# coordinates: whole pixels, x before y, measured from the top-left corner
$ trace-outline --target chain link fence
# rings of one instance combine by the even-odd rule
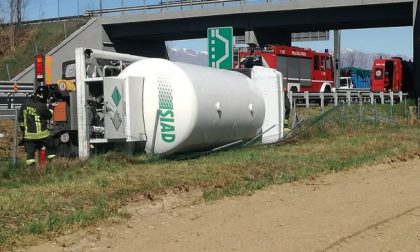
[[[18,128],[18,109],[0,109],[0,167],[4,168],[8,166],[15,166],[17,162],[18,152],[18,139],[19,135]]]
[[[296,130],[298,132],[302,130],[306,130],[315,126],[320,126],[325,129],[335,130],[340,129],[348,130],[357,129],[374,128],[383,125],[394,125],[398,127],[402,125],[420,125],[420,99],[408,99],[404,98],[400,103],[394,104],[378,104],[373,100],[373,104],[369,103],[356,103],[350,104],[345,101],[343,101],[336,106],[331,105],[323,107],[312,107],[308,108],[298,107],[294,101],[292,106],[291,119],[294,123],[301,122]]]

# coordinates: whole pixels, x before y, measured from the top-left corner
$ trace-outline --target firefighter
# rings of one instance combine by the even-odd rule
[[[42,147],[45,147],[47,151],[47,158],[50,159],[56,156],[52,154],[53,150],[53,141],[50,136],[48,128],[47,129],[48,122],[52,117],[52,110],[47,109],[47,100],[49,96],[49,89],[45,86],[39,86],[32,97],[26,100],[22,105],[19,112],[18,119],[20,127],[23,133],[24,145],[27,155],[26,164],[29,166],[36,164],[35,155],[36,150],[41,150]]]
[[[285,108],[285,122],[284,124],[286,128],[290,128],[291,124],[290,126],[289,120],[291,108],[291,104],[289,99],[289,95],[288,97],[287,92],[284,92]]]
[[[291,130],[292,125],[289,120],[291,108],[291,105],[288,94],[287,92],[284,92],[284,101],[285,109],[284,126],[284,132],[287,133]]]

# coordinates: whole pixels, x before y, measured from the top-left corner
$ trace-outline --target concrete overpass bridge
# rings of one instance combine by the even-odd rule
[[[98,17],[91,20],[82,28],[49,53],[56,59],[54,67],[57,71],[54,78],[59,78],[59,74],[61,62],[74,57],[74,48],[81,46],[132,54],[155,57],[166,57],[165,41],[183,39],[204,38],[208,27],[227,26],[233,26],[235,35],[243,35],[247,31],[253,31],[260,45],[271,43],[291,44],[291,32],[382,27],[414,26],[414,54],[416,89],[416,97],[420,96],[420,64],[415,63],[420,59],[420,20],[416,19],[418,6],[416,0],[302,0],[276,3],[270,1],[253,3],[241,1],[234,2],[233,6],[219,6],[171,11],[163,9],[162,12],[152,13],[145,13],[124,16]],[[19,75],[16,79],[27,80],[34,77],[29,67],[25,72]]]

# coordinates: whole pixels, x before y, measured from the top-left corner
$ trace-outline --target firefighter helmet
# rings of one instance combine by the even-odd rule
[[[35,96],[43,101],[46,101],[49,95],[49,91],[48,87],[44,86],[40,86],[36,89],[35,94]]]

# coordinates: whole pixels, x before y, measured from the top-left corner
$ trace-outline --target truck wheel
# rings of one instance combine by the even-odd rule
[[[66,133],[61,134],[56,141],[56,152],[58,156],[65,157],[77,157],[78,154],[77,147],[73,142],[72,140],[73,140],[70,134],[66,132]]]
[[[326,86],[324,92],[323,91],[324,95],[326,93],[331,93],[331,88],[330,86]],[[328,105],[330,102],[330,98],[325,98],[324,96],[324,106],[328,106]],[[320,101],[320,106],[321,104],[321,99]]]
[[[77,157],[78,152],[77,151],[77,147],[75,146],[70,142],[68,143],[62,143],[57,146],[57,154],[62,157],[71,157],[69,158]]]

